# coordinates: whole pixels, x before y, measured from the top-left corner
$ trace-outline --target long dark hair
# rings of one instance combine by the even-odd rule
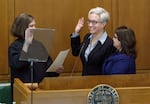
[[[137,57],[136,46],[136,40],[134,31],[132,29],[125,26],[121,26],[119,27],[115,30],[116,36],[117,34],[118,39],[121,43],[122,50],[121,51],[121,52],[126,54],[135,58]]]
[[[32,15],[24,13],[21,14],[15,18],[15,19],[12,25],[11,30],[11,34],[16,37],[20,38],[24,38],[25,32],[25,31],[28,27],[30,23],[34,20],[34,17]]]

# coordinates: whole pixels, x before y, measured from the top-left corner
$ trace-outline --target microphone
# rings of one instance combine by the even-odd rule
[[[78,63],[79,57],[80,59],[81,52],[82,52],[85,45],[85,42],[83,42],[83,43],[80,50],[76,60],[75,59],[75,63],[73,67],[71,72],[71,76],[72,76]]]

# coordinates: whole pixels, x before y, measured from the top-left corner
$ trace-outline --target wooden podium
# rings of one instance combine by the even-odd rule
[[[14,98],[17,104],[31,104],[31,99],[33,104],[87,104],[88,94],[91,90],[91,89],[97,85],[102,84],[107,84],[115,88],[117,91],[119,95],[119,104],[148,104],[150,101],[150,74],[137,74],[135,75],[112,75],[106,76],[108,75],[102,76],[104,75],[96,76],[71,76],[73,77],[68,76],[62,77],[58,77],[44,78],[42,82],[39,84],[39,88],[36,89],[31,92],[31,90],[18,79],[15,79],[14,88]]]

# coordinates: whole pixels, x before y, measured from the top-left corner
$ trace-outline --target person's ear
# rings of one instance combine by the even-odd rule
[[[102,24],[104,28],[106,25],[106,23],[104,22]]]

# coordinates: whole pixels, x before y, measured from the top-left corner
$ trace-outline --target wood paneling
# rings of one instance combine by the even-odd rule
[[[137,46],[137,48],[138,56],[136,61],[137,69],[150,69],[150,49],[149,47],[150,43],[149,39],[150,37],[149,33],[150,21],[150,15],[149,10],[150,12],[150,5],[149,7],[150,1],[148,0],[137,0],[139,1],[133,0],[114,0],[113,11],[114,9],[113,21],[115,21],[113,27],[116,27],[120,25],[124,25],[128,26],[134,30],[136,34]]]
[[[7,52],[8,50],[8,38],[9,34],[8,25],[8,14],[9,16],[8,11],[8,0],[1,0],[0,2],[0,77],[3,79],[4,79],[9,75],[8,64],[8,60],[7,62],[8,58]],[[4,77],[1,76],[2,74]]]
[[[149,47],[150,43],[149,39],[150,15],[149,10],[150,12],[150,5],[149,7],[150,1],[148,0],[137,0],[139,1],[133,0],[1,0],[0,3],[0,13],[1,11],[0,18],[0,49],[1,47],[0,56],[0,78],[3,79],[9,78],[8,57],[7,50],[8,52],[8,45],[15,39],[10,36],[10,28],[15,17],[21,13],[23,13],[23,12],[32,14],[35,18],[36,19],[37,27],[54,28],[56,29],[56,32],[54,40],[52,50],[51,48],[50,53],[53,59],[54,60],[59,52],[60,51],[65,49],[70,48],[70,33],[72,33],[77,22],[80,17],[85,17],[86,20],[89,9],[94,7],[99,6],[103,7],[110,12],[111,19],[106,29],[110,36],[112,36],[115,28],[120,25],[126,25],[132,28],[136,32],[137,44],[138,57],[136,61],[137,67],[137,69],[150,69],[150,49]],[[64,64],[65,70],[65,72],[71,72],[71,68],[72,69],[77,58],[72,56],[71,51],[70,52]],[[79,61],[75,68],[75,72],[80,72],[82,68],[82,66],[80,60],[77,61]],[[81,36],[83,39],[84,34],[88,32],[88,29],[86,23],[85,26],[81,32]],[[66,76],[68,74],[62,73]]]
[[[32,14],[35,17],[37,25],[35,26],[40,27],[55,28],[56,30],[55,38],[54,41],[52,49],[51,48],[50,53],[53,59],[55,59],[55,58],[59,52],[60,51],[65,49],[70,48],[70,35],[74,30],[74,28],[77,22],[80,17],[85,17],[85,19],[87,19],[87,15],[89,10],[94,7],[101,6],[107,9],[108,9],[109,13],[111,10],[111,4],[110,0],[43,0],[26,0],[22,1],[18,0],[15,0],[15,16],[17,16],[19,14],[24,12]],[[76,58],[72,56],[71,52],[70,52],[65,62],[64,66],[65,68],[65,72],[71,72],[69,71],[73,68]],[[86,24],[85,22],[85,26],[82,31],[82,36],[83,38],[84,34],[88,32],[88,29]],[[75,71],[81,71],[81,65],[80,61],[76,67],[75,66]],[[107,28],[109,33],[112,29],[111,28],[111,21]]]

